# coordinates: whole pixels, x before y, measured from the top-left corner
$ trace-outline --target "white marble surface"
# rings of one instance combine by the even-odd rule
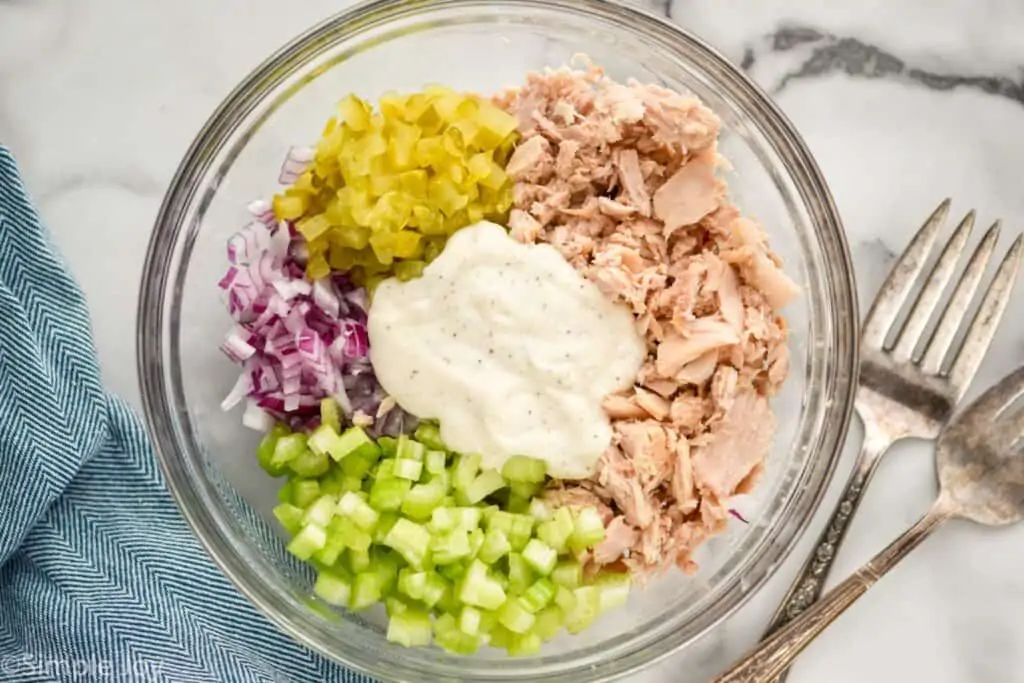
[[[1024,4],[990,0],[864,0],[839,4],[802,0],[651,0],[651,6],[706,37],[770,91],[806,138],[828,178],[847,227],[863,304],[867,304],[891,261],[924,216],[943,196],[953,196],[957,213],[976,206],[981,223],[1004,218],[1004,246],[1024,225],[1024,197],[1019,180],[1024,154]],[[138,403],[133,353],[136,295],[143,254],[162,192],[191,137],[229,89],[271,50],[345,1],[193,0],[134,2],[115,0],[0,0],[0,141],[14,150],[51,231],[91,299],[98,347],[109,387]],[[1024,679],[1024,527],[994,532],[955,523],[930,540],[808,649],[793,673],[793,683],[835,683],[923,681],[935,683],[1008,683]],[[854,569],[924,512],[934,491],[930,449],[914,444],[894,448],[884,462],[837,564],[838,577]],[[681,673],[671,660],[655,667],[644,681],[704,681],[752,644],[809,546],[810,536],[773,581],[738,614],[699,645],[698,664]],[[976,382],[982,387],[1024,360],[1024,322],[1011,311]],[[846,470],[861,434],[855,424],[847,449]],[[105,259],[86,256],[97,243],[105,246]]]

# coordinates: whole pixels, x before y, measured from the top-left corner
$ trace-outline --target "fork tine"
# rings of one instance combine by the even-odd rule
[[[964,416],[973,420],[993,420],[1024,392],[1024,366],[1021,366],[1012,373],[1004,378],[997,384],[988,390],[966,410]]]
[[[892,356],[898,362],[910,360],[923,332],[952,276],[974,224],[975,213],[972,209],[962,220],[947,243],[916,300],[909,316],[900,334]]]
[[[862,345],[872,348],[881,348],[890,329],[925,264],[950,208],[951,201],[948,197],[936,209],[916,234],[888,275],[867,316],[862,333]]]
[[[962,396],[977,370],[991,342],[1006,307],[1019,270],[1024,234],[1017,237],[998,269],[983,299],[980,307],[972,322],[964,341],[953,363],[950,373],[950,382],[958,398]]]
[[[926,348],[921,364],[922,371],[927,374],[936,374],[940,372],[942,364],[955,337],[956,332],[960,325],[986,270],[999,236],[1000,222],[996,221],[985,234],[968,263]]]

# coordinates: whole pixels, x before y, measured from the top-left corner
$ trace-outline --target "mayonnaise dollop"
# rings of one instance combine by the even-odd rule
[[[405,283],[388,279],[376,289],[369,315],[370,356],[380,385],[406,410],[422,418],[438,418],[443,439],[454,452],[481,453],[485,467],[499,468],[509,456],[518,454],[545,459],[552,477],[583,478],[590,476],[613,434],[601,405],[604,395],[632,385],[647,352],[628,308],[612,303],[549,245],[521,245],[494,223],[482,222],[453,234],[441,255],[424,270],[422,277]]]

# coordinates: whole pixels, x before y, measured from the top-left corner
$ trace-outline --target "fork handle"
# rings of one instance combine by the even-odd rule
[[[867,563],[792,621],[770,636],[729,670],[711,683],[766,683],[785,671],[793,661],[820,633],[913,549],[952,516],[952,511],[941,498],[925,516]]]
[[[774,615],[762,639],[767,638],[804,612],[819,599],[847,531],[880,460],[880,456],[890,447],[892,440],[871,428],[865,422],[865,435],[854,469],[844,488],[840,498],[815,546]],[[783,683],[788,673],[784,671],[774,683]]]

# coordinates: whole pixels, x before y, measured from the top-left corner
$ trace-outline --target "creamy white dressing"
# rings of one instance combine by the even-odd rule
[[[550,475],[560,478],[586,478],[594,472],[596,461],[611,441],[612,431],[600,403],[605,395],[632,385],[647,352],[629,309],[609,301],[550,245],[522,245],[493,223],[483,222],[463,229],[450,238],[442,254],[425,269],[422,277],[409,282],[385,281],[376,289],[369,315],[370,354],[379,383],[404,409],[420,417],[439,419],[442,438],[453,451],[482,454],[485,467],[499,468],[508,457],[518,454],[545,459]]]

